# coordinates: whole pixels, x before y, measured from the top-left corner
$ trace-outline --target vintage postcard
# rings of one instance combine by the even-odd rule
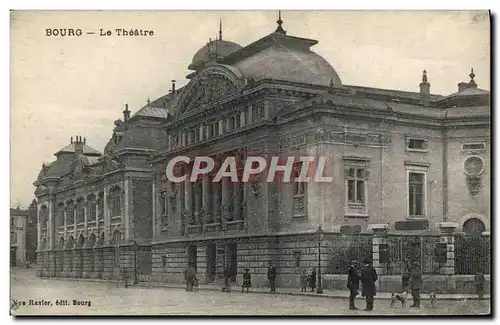
[[[491,173],[490,12],[482,11],[10,11],[11,95],[10,307],[11,315],[234,315],[438,316],[491,315]]]

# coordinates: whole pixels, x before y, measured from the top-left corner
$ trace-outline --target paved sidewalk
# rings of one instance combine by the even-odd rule
[[[277,288],[276,294],[282,295],[305,296],[319,298],[349,298],[348,290],[338,290],[324,289],[324,294],[318,294],[314,292],[302,292],[298,289],[290,288]],[[152,282],[141,282],[135,285],[131,285],[128,287],[141,287],[145,288],[154,287],[159,287],[181,289],[186,289],[184,284]],[[476,294],[437,294],[437,300],[479,300]],[[113,280],[92,279],[70,278],[42,278],[40,279],[55,280],[84,281],[108,283],[116,283],[118,286],[121,281]],[[199,291],[222,291],[219,285],[199,285]],[[250,292],[253,293],[269,294],[269,288],[258,287],[256,288],[251,288]],[[389,300],[391,297],[391,293],[385,292],[378,292],[375,299],[380,299]],[[232,290],[235,292],[241,292],[241,286],[232,285]],[[421,294],[421,300],[429,300],[429,295],[427,294]],[[485,294],[483,300],[490,300],[490,294]],[[358,295],[357,299],[365,299],[359,295]],[[409,300],[411,300],[411,295],[409,295]]]

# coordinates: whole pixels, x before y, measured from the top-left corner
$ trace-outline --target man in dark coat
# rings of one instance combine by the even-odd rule
[[[363,260],[364,266],[361,274],[362,292],[362,296],[366,298],[366,306],[365,310],[368,311],[374,310],[373,309],[374,296],[376,295],[376,291],[375,282],[379,279],[376,271],[369,260]]]
[[[309,281],[309,285],[311,289],[311,292],[314,292],[316,288],[316,278],[317,276],[316,269],[317,268],[313,267],[310,276]]]
[[[413,303],[414,304],[409,307],[414,307],[419,308],[420,306],[420,290],[422,282],[422,277],[420,267],[418,263],[414,262],[412,265],[412,269],[410,275],[410,286],[411,292],[413,299]]]
[[[355,305],[355,298],[358,294],[360,277],[358,272],[357,265],[357,261],[353,260],[348,270],[348,274],[347,287],[348,288],[350,293],[349,298],[349,309],[353,310],[357,310],[358,309]]]
[[[268,273],[267,274],[270,286],[270,293],[275,293],[276,291],[276,269],[273,265],[271,261],[269,261]]]
[[[231,292],[231,285],[232,271],[230,267],[228,266],[226,266],[224,270],[224,282],[225,288],[227,293]]]

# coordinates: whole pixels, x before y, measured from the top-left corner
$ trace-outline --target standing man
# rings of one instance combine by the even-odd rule
[[[316,275],[317,277],[316,269],[317,268],[313,267],[311,272],[310,274],[309,281],[309,285],[311,289],[311,292],[314,292],[316,288]]]
[[[276,268],[273,266],[272,261],[269,261],[268,273],[267,274],[270,286],[270,293],[275,293],[276,291]]]
[[[355,305],[355,298],[358,294],[360,277],[358,272],[357,265],[357,261],[353,260],[348,270],[348,274],[347,287],[348,288],[350,293],[349,298],[349,309],[352,310],[358,310],[358,309]]]
[[[362,290],[362,296],[366,298],[366,306],[365,311],[369,311],[373,310],[374,297],[376,294],[376,290],[375,283],[378,279],[378,276],[374,267],[372,266],[371,261],[367,259],[363,261],[364,265],[361,276]]]
[[[419,263],[413,261],[412,265],[412,269],[410,275],[410,284],[411,292],[413,299],[413,305],[409,306],[419,308],[420,306],[420,289],[422,282],[422,275],[421,275]]]

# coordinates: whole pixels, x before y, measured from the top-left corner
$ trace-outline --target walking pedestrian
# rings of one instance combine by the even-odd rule
[[[270,288],[270,293],[275,293],[276,291],[276,280],[277,274],[276,269],[273,265],[271,261],[269,261],[268,273],[267,274],[269,282]]]
[[[483,299],[484,294],[484,290],[485,278],[483,273],[481,272],[477,272],[475,275],[475,279],[474,281],[476,289],[476,294],[478,295],[478,299]]]
[[[422,277],[419,263],[415,262],[413,263],[412,264],[412,268],[410,274],[410,286],[411,292],[413,299],[413,303],[410,307],[420,308],[420,290],[422,282]]]
[[[311,288],[311,292],[314,292],[316,288],[316,269],[317,268],[313,267],[310,273],[309,278],[309,287]]]
[[[355,298],[358,294],[360,278],[357,267],[357,261],[353,260],[350,265],[348,272],[347,288],[349,289],[349,309],[354,310],[358,310],[358,309],[355,305]]]
[[[374,296],[376,296],[376,288],[375,283],[378,279],[377,273],[374,267],[372,266],[371,261],[367,259],[363,261],[364,265],[361,275],[362,292],[362,296],[366,298],[366,306],[365,311],[369,311],[373,310]]]
[[[243,294],[245,287],[247,290],[247,294],[249,291],[250,286],[251,288],[251,275],[249,272],[250,269],[249,268],[245,268],[243,276],[242,292]]]

